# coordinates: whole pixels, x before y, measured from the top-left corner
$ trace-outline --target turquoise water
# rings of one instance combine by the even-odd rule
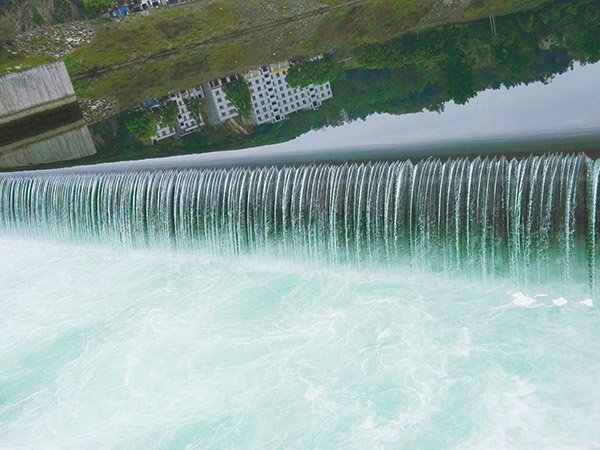
[[[543,288],[525,288],[508,281],[453,282],[440,276],[417,276],[398,270],[386,272],[318,269],[263,256],[217,259],[203,253],[185,254],[144,250],[120,251],[92,246],[70,246],[12,239],[0,239],[2,255],[0,317],[0,448],[72,449],[321,448],[496,449],[595,448],[600,440],[599,340],[598,307],[585,305],[587,287],[547,285]],[[528,307],[520,307],[525,297],[536,300]]]

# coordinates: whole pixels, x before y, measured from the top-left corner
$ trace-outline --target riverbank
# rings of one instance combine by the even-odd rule
[[[389,39],[407,33],[447,23],[463,22],[487,17],[491,14],[501,15],[539,6],[546,0],[508,1],[487,1],[395,0],[306,1],[288,0],[275,3],[265,1],[247,2],[221,0],[217,1],[198,1],[170,8],[136,14],[115,22],[89,21],[84,27],[72,27],[76,36],[64,39],[66,51],[60,48],[61,39],[51,39],[52,45],[45,44],[42,32],[27,41],[23,35],[18,38],[20,51],[31,58],[0,65],[0,73],[13,70],[17,67],[58,57],[63,58],[73,79],[78,98],[90,104],[110,104],[111,108],[83,109],[89,122],[101,121],[118,111],[135,106],[144,100],[187,88],[206,80],[287,59],[297,59],[328,51]]]

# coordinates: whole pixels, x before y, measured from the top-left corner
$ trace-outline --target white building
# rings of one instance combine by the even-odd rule
[[[161,123],[157,123],[156,128],[157,128],[157,132],[155,136],[151,137],[151,140],[153,143],[162,140],[176,135],[176,130],[168,126],[164,125]]]
[[[160,140],[177,135],[179,137],[195,132],[201,127],[205,125],[201,117],[198,122],[193,118],[188,110],[184,100],[188,98],[204,98],[204,91],[201,85],[192,89],[172,94],[168,97],[166,101],[171,101],[176,102],[179,112],[175,129],[161,123],[157,124],[157,134],[151,138],[152,142],[160,141]],[[155,108],[160,108],[160,104],[156,104]]]
[[[222,86],[232,80],[229,76],[211,81],[202,85],[205,95],[205,102],[209,123],[215,125],[222,123],[238,115],[237,109],[227,99]]]
[[[168,5],[168,0],[141,0],[140,5],[143,9],[156,8],[161,7],[159,6],[164,6]]]
[[[289,68],[289,63],[283,62],[264,67],[247,72],[243,75],[250,87],[253,110],[252,117],[245,120],[255,124],[273,123],[283,120],[287,115],[305,109],[316,109],[320,107],[323,101],[333,97],[329,82],[319,85],[312,84],[305,88],[291,88],[286,81],[286,75]]]
[[[329,82],[319,85],[311,85],[306,88],[293,88],[288,85],[285,79],[290,66],[288,62],[283,62],[252,70],[243,74],[250,88],[253,111],[250,117],[244,118],[244,122],[258,125],[266,123],[273,123],[281,121],[289,114],[304,109],[316,109],[320,107],[323,101],[333,97]],[[230,82],[231,78],[222,78],[204,84],[209,121],[212,124],[222,123],[238,115],[237,109],[228,101],[222,88],[223,84]]]

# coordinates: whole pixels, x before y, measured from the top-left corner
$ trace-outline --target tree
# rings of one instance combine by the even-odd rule
[[[38,10],[35,6],[36,5],[32,5],[31,9],[32,15],[32,21],[36,26],[40,26],[44,25],[45,21],[45,20]]]
[[[15,36],[16,32],[16,27],[12,22],[7,19],[2,18],[0,21],[0,47],[12,42]]]
[[[200,99],[196,97],[189,97],[184,99],[184,102],[189,112],[191,117],[199,124],[202,120],[202,114],[201,110],[202,106]]]
[[[153,114],[142,110],[136,110],[128,114],[126,118],[125,125],[127,129],[133,137],[141,141],[149,139],[156,134],[157,117]]]
[[[91,15],[100,15],[105,13],[111,9],[114,5],[114,0],[83,0],[84,7],[87,13]]]
[[[176,126],[178,120],[179,110],[177,103],[173,101],[168,101],[165,106],[162,106],[159,110],[160,122],[164,125],[173,128]]]
[[[440,84],[445,94],[450,96],[456,104],[462,105],[468,103],[469,100],[477,95],[477,77],[472,63],[467,56],[462,53],[457,51],[455,54],[441,62],[439,67],[441,71]]]
[[[584,11],[585,19],[585,23],[589,25],[597,24],[599,20],[600,16],[600,12],[598,8],[591,4],[586,6]]]
[[[311,84],[322,84],[333,81],[341,74],[341,66],[329,55],[319,59],[307,60],[294,64],[287,73],[286,77],[286,81],[291,87],[298,88],[303,88],[307,87]]]
[[[241,117],[248,116],[252,111],[251,95],[249,87],[244,79],[237,79],[224,85],[223,90],[227,98],[236,108]]]

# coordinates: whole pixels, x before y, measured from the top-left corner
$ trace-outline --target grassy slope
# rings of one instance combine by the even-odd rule
[[[327,50],[335,45],[350,45],[393,35],[411,28],[430,10],[435,0],[382,0],[351,2],[338,0],[318,1],[298,9],[298,5],[307,3],[296,0],[269,2],[269,9],[265,9],[265,2],[254,1],[221,0],[212,2],[202,1],[164,11],[154,11],[146,16],[134,18],[116,26],[112,24],[101,28],[94,43],[69,55],[66,62],[72,74],[76,76],[86,73],[87,95],[94,98],[109,94],[118,100],[122,107],[130,106],[144,99],[189,86],[214,77],[285,59],[307,56]],[[101,76],[89,77],[94,71],[101,71]],[[337,37],[330,34],[332,27],[339,33]],[[323,11],[322,7],[339,9]]]
[[[66,58],[67,65],[74,76],[86,84],[80,93],[89,98],[100,98],[107,95],[116,99],[122,108],[130,107],[145,99],[188,87],[214,77],[241,71],[272,62],[312,55],[336,47],[345,47],[387,38],[415,29],[437,4],[438,0],[374,0],[349,2],[344,0],[314,0],[308,3],[297,0],[282,0],[278,2],[254,0],[243,2],[236,0],[199,0],[190,4],[135,17],[117,24],[106,24],[99,30],[95,42],[88,46],[77,50]],[[93,76],[93,70],[100,73]]]
[[[440,22],[470,20],[486,17],[492,10],[498,15],[536,6],[546,0],[474,0],[463,7],[448,7],[440,14],[434,14],[444,2],[440,0],[282,0],[275,2],[268,0],[197,0],[192,3],[132,16],[120,22],[100,22],[94,43],[76,50],[64,59],[75,81],[74,85],[80,97],[94,99],[109,97],[115,99],[123,110],[146,99],[183,89],[209,79],[281,60],[309,56],[335,48],[341,48],[390,38]],[[10,68],[11,64],[0,65],[0,74]],[[11,66],[29,64],[36,61],[19,61]]]
[[[0,2],[0,17],[5,17],[17,26],[18,29],[23,31],[31,29],[41,25],[49,25],[68,22],[79,19],[84,16],[83,2],[80,0],[5,0]]]

